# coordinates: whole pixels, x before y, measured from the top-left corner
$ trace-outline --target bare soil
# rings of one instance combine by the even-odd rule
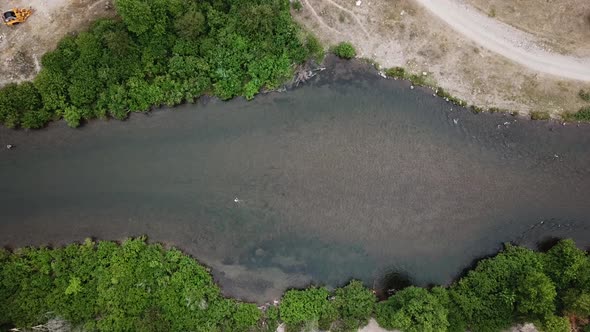
[[[582,0],[549,1],[544,0],[467,0],[465,1],[482,12],[492,17],[536,36],[552,47],[556,51],[566,54],[572,54],[580,56],[590,56],[590,1]]]
[[[110,2],[106,0],[14,0],[4,4],[0,10],[5,11],[15,7],[20,8],[33,8],[33,14],[27,21],[17,26],[9,27],[4,25],[0,25],[0,86],[10,83],[23,81],[32,79],[40,70],[40,64],[42,55],[56,47],[59,40],[70,33],[75,33],[87,28],[91,22],[98,18],[115,16],[114,11]]]
[[[299,11],[294,11],[295,18],[305,27],[318,36],[325,43],[332,45],[342,41],[350,41],[356,46],[360,57],[371,59],[383,67],[403,66],[415,73],[427,73],[428,80],[471,104],[486,107],[495,107],[525,114],[535,111],[547,112],[556,118],[563,112],[577,111],[585,103],[576,95],[581,88],[590,89],[590,84],[540,73],[526,68],[484,48],[450,28],[447,24],[412,0],[362,0],[358,6],[356,0],[300,0],[304,7]],[[536,1],[538,6],[543,6],[546,2]]]

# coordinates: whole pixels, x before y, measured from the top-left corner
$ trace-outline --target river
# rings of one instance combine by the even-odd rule
[[[239,99],[226,102],[206,98],[196,104],[134,115],[127,121],[92,121],[79,129],[68,129],[62,121],[35,132],[0,129],[0,145],[13,144],[14,149],[0,149],[0,246],[59,245],[88,238],[116,240],[139,235],[180,248],[209,266],[226,294],[261,303],[277,298],[285,288],[317,283],[335,287],[354,277],[380,289],[392,287],[390,283],[400,278],[419,285],[449,283],[476,259],[496,253],[506,241],[534,247],[561,237],[573,238],[582,247],[590,246],[590,126],[533,121],[501,114],[475,114],[448,104],[425,89],[409,89],[409,82],[383,79],[365,65],[329,59],[328,69],[313,81],[287,92],[261,95],[249,102]]]

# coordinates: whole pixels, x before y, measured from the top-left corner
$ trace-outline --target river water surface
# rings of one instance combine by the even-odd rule
[[[48,244],[59,245],[89,237],[118,240],[144,234],[152,241],[162,241],[181,248],[211,267],[226,294],[262,302],[278,297],[285,288],[315,283],[337,286],[354,277],[381,288],[387,288],[387,276],[397,273],[420,285],[449,282],[476,258],[495,253],[505,241],[532,246],[556,237],[573,237],[582,248],[590,245],[590,126],[532,121],[507,115],[475,114],[452,106],[423,89],[409,90],[409,83],[383,79],[361,65],[333,61],[317,80],[290,92],[263,95],[250,102],[239,99],[227,102],[213,100],[133,116],[126,122],[94,121],[75,131],[58,122],[41,131],[31,132],[0,129],[0,145],[15,144],[12,150],[0,149],[0,245],[13,246]]]

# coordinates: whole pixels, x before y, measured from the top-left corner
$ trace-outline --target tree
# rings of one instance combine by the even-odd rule
[[[570,324],[567,318],[563,317],[559,317],[552,315],[546,318],[542,323],[542,332],[570,332],[571,328]]]
[[[572,240],[561,240],[547,252],[544,258],[545,272],[554,282],[558,291],[566,290],[573,287],[584,286],[590,286],[590,260],[587,254],[583,251],[577,248]]]
[[[354,280],[344,287],[336,289],[334,299],[334,306],[337,310],[339,319],[343,322],[344,328],[346,330],[355,330],[366,325],[373,312],[376,301],[376,297],[370,290],[363,286],[362,281]]]
[[[555,286],[549,277],[548,278],[542,271],[525,271],[517,278],[516,293],[516,310],[519,315],[529,318],[537,318],[542,319],[551,315],[555,312],[555,301],[556,293]]]
[[[285,293],[280,305],[280,317],[283,322],[290,326],[296,326],[303,323],[310,322],[316,322],[329,310],[330,304],[328,301],[329,292],[324,288],[313,287],[303,290],[290,290]]]
[[[179,37],[187,39],[195,39],[201,34],[205,31],[206,23],[205,16],[194,6],[190,7],[183,15],[177,18],[174,22],[174,26],[175,30]]]
[[[150,30],[155,23],[154,13],[153,13],[149,2],[144,0],[116,0],[115,5],[118,13],[123,19],[129,31],[138,34],[142,34]]]
[[[386,301],[379,304],[376,311],[376,316],[377,320],[382,327],[389,329],[399,329],[406,332],[429,332],[446,331],[449,325],[447,318],[448,311],[438,299],[426,289],[411,286],[396,293]]]
[[[539,312],[545,312],[551,306],[550,301],[552,297],[551,286],[546,283],[547,280],[538,274],[544,271],[542,256],[526,248],[507,245],[505,250],[492,259],[486,259],[479,262],[475,270],[471,271],[452,287],[451,298],[458,307],[463,318],[472,330],[483,331],[496,331],[508,327],[518,315],[525,315],[526,312],[536,314],[531,317],[524,318],[536,319]],[[536,307],[533,299],[544,298]],[[534,285],[535,280],[543,280],[543,285]],[[527,281],[522,289],[519,282]],[[533,277],[526,276],[534,273]]]

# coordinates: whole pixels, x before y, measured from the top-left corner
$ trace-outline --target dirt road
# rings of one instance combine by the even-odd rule
[[[458,0],[414,0],[444,21],[455,30],[485,48],[538,72],[544,73],[571,79],[590,82],[590,58],[579,58],[557,54],[538,46],[533,36],[487,16],[479,12]]]

